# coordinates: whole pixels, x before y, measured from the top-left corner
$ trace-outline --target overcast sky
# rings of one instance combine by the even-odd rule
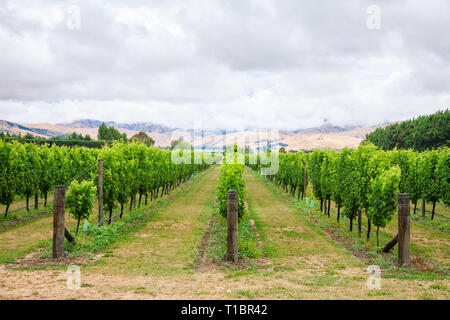
[[[0,1],[0,119],[23,123],[51,122],[58,123],[83,118],[129,122],[145,121],[186,128],[201,125],[207,128],[224,128],[235,129],[247,127],[297,129],[321,125],[325,121],[341,126],[377,124],[385,121],[402,120],[448,108],[450,103],[450,0],[323,1],[297,0],[193,0],[116,1],[106,0],[68,1]]]

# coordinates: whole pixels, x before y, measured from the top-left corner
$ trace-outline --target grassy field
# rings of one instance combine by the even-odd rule
[[[360,257],[327,233],[325,221],[333,220],[307,209],[262,177],[249,170],[244,171],[248,192],[248,209],[246,221],[254,220],[254,234],[246,224],[241,226],[244,237],[240,237],[240,247],[251,241],[252,253],[239,264],[232,264],[221,261],[222,249],[217,250],[217,241],[223,238],[223,229],[214,207],[215,189],[220,167],[216,166],[198,175],[163,198],[140,210],[149,214],[133,231],[122,237],[94,260],[81,263],[82,287],[78,290],[67,290],[65,267],[13,268],[8,264],[0,266],[0,298],[7,299],[228,299],[446,299],[450,297],[448,276],[423,271],[401,273],[390,265],[382,265],[381,290],[368,290],[366,283],[369,276],[366,270],[370,261]],[[39,239],[40,229],[39,222],[48,227],[52,225],[44,219],[0,233],[0,257],[4,263],[32,251],[43,241],[48,240],[48,234]],[[448,264],[448,238],[431,227],[423,226],[413,240],[413,252],[436,257],[435,264]],[[11,257],[10,251],[21,245],[18,241],[27,241],[25,233],[36,235],[18,255]],[[384,235],[389,238],[389,228]]]

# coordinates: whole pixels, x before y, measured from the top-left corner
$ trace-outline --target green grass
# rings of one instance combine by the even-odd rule
[[[207,211],[215,197],[215,185],[219,167],[214,167],[190,179],[190,188],[186,187],[179,189],[170,201],[162,199],[161,207],[142,222],[132,233],[128,233],[118,241],[110,248],[112,252],[109,256],[105,256],[96,262],[86,267],[91,271],[99,271],[116,274],[152,275],[157,276],[180,274],[193,274],[192,270],[206,224]]]
[[[367,295],[370,297],[387,296],[391,296],[392,294],[391,292],[385,291],[377,290],[375,291],[370,291]]]
[[[394,249],[390,255],[381,255],[381,250],[385,243],[391,240],[395,234],[397,229],[397,217],[395,216],[385,229],[380,229],[380,246],[377,246],[376,239],[373,228],[371,237],[369,241],[366,240],[366,232],[364,229],[361,237],[358,236],[357,227],[357,219],[355,218],[353,223],[353,231],[349,232],[349,220],[343,215],[341,209],[341,222],[337,223],[335,214],[330,211],[331,217],[330,218],[319,210],[320,202],[312,198],[315,203],[314,208],[311,208],[311,202],[304,200],[298,200],[285,192],[263,177],[257,176],[272,191],[292,207],[296,209],[297,214],[306,217],[312,218],[318,223],[317,227],[324,231],[326,230],[345,243],[345,247],[352,252],[366,256],[367,264],[376,264],[390,272],[398,272],[396,265],[396,257],[397,251]],[[445,228],[446,222],[442,220],[432,222],[425,219],[418,215],[411,215],[411,256],[423,261],[430,268],[441,274],[447,274],[450,266],[450,252],[448,249],[448,243],[450,236],[448,232],[444,232]],[[367,219],[363,216],[363,226],[367,226]],[[441,228],[436,228],[437,224]]]
[[[245,290],[238,290],[230,295],[239,298],[244,298],[253,299],[257,297],[258,296],[258,292],[257,291]]]
[[[264,253],[272,262],[272,269],[265,271],[264,276],[275,280],[287,279],[293,285],[279,286],[274,284],[272,289],[262,290],[258,293],[262,296],[268,295],[278,297],[299,299],[308,298],[353,297],[374,299],[397,298],[403,299],[413,297],[420,298],[423,293],[419,284],[441,280],[448,280],[448,276],[442,273],[445,269],[440,267],[434,272],[429,272],[398,268],[395,264],[395,258],[392,254],[386,257],[380,254],[381,248],[376,246],[374,236],[367,244],[364,233],[360,238],[357,234],[355,220],[353,233],[348,231],[348,220],[342,217],[340,225],[336,223],[335,216],[330,219],[317,209],[318,201],[314,209],[305,201],[295,199],[258,173],[247,170],[246,175],[250,209],[256,210],[264,241]],[[365,285],[368,275],[366,268],[368,264],[378,264],[382,271],[382,291],[369,291]],[[425,246],[421,243],[411,250],[423,254],[436,254],[445,259],[445,251],[433,251],[433,245]],[[349,255],[349,250],[366,253],[367,259],[362,261]],[[432,292],[439,292],[432,297],[445,297],[449,293],[438,284]],[[418,228],[424,228],[428,232],[426,236],[435,235],[446,237],[441,232],[419,224]],[[346,239],[348,243],[344,246],[331,238],[329,232]],[[381,243],[391,240],[392,235],[388,232],[380,231]],[[303,276],[291,277],[299,273],[299,269],[305,270]],[[421,230],[421,235],[425,235],[425,231]],[[355,268],[360,270],[356,275]],[[317,264],[311,262],[317,259]],[[251,277],[259,276],[262,272]],[[299,284],[301,288],[294,288]]]
[[[11,213],[8,213],[7,218],[3,215],[0,216],[0,234],[7,231],[14,229],[46,217],[48,214],[52,214],[53,210],[53,204],[49,204],[45,207],[41,206],[37,209],[34,208],[34,206],[30,206],[30,210],[23,209],[19,211]],[[15,223],[19,222],[19,224]]]
[[[267,207],[271,201],[272,208],[268,207],[267,210],[261,207],[259,210],[263,210],[267,212],[266,221],[261,224],[264,233],[264,229],[271,230],[272,236],[278,241],[265,241],[264,248],[264,252],[267,257],[278,258],[289,256],[294,254],[299,256],[320,255],[340,256],[351,265],[360,265],[357,260],[353,259],[347,254],[343,248],[328,238],[324,232],[316,225],[305,217],[306,204],[296,204],[292,203],[292,196],[287,196],[283,198],[284,194],[273,184],[264,177],[255,172],[251,171],[250,176],[259,183],[264,185],[272,198],[266,195],[268,201]],[[307,246],[300,245],[305,242],[310,243],[315,240],[318,242],[313,245]],[[255,202],[249,201],[249,207],[253,206]],[[339,263],[335,256],[332,261]],[[260,211],[259,216],[263,217]],[[273,199],[278,199],[275,203]],[[297,230],[295,226],[299,226]],[[288,199],[288,201],[283,200]]]
[[[166,195],[151,202],[146,206],[142,205],[139,209],[125,210],[124,220],[120,220],[116,217],[111,225],[106,225],[102,227],[98,227],[95,223],[97,216],[91,216],[90,221],[91,222],[86,231],[83,231],[83,225],[80,226],[80,231],[76,239],[77,245],[75,246],[65,240],[65,250],[69,251],[69,257],[76,257],[83,256],[91,259],[93,254],[105,251],[119,240],[126,239],[129,234],[139,230],[139,226],[149,221],[152,214],[167,207],[173,197],[172,194],[181,195],[180,189],[186,189],[186,183],[176,189],[168,196]],[[0,263],[12,263],[28,254],[42,248],[41,258],[51,258],[52,246],[52,217],[43,217],[15,227],[1,233],[0,242]],[[66,226],[74,236],[76,224],[74,220],[66,215]],[[191,181],[197,181],[204,173],[199,173],[188,182],[190,186]],[[48,268],[53,268],[49,264]]]
[[[227,221],[221,214],[213,210],[211,217],[212,221],[211,231],[211,235],[206,252],[207,256],[214,262],[223,262],[227,251],[227,227],[228,229]],[[239,258],[256,258],[262,255],[261,248],[257,245],[258,240],[256,235],[254,232],[250,222],[250,215],[247,211],[239,220],[238,225]]]

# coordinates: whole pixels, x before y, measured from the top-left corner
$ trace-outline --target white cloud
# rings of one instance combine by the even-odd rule
[[[367,8],[372,2],[364,0],[314,2],[289,0],[209,1],[204,0],[174,1],[131,1],[127,3],[103,0],[68,2],[44,0],[36,1],[0,1],[0,118],[24,123],[41,122],[63,122],[81,118],[91,118],[126,122],[149,121],[175,127],[190,127],[200,118],[208,128],[276,127],[284,129],[296,129],[321,125],[325,119],[337,125],[374,124],[390,120],[401,120],[450,106],[450,37],[443,36],[450,28],[450,3],[444,0],[430,0],[425,7],[422,1],[378,1],[381,12],[381,30],[370,30],[366,28]],[[78,31],[66,27],[67,7],[76,4],[81,8],[81,27]]]

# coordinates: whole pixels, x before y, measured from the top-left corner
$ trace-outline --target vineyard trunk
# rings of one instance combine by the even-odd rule
[[[77,227],[76,232],[76,236],[77,236],[79,229],[80,222],[81,218],[81,214],[78,218]]]
[[[358,212],[358,236],[360,236],[362,232],[362,212],[360,209]]]
[[[112,214],[113,208],[111,204],[108,209],[109,209],[109,217],[108,224],[111,224],[112,216]]]
[[[39,194],[37,191],[35,194],[35,206],[34,204],[35,209],[38,209],[39,203]]]
[[[331,199],[329,199],[328,202],[328,217],[330,217],[330,213],[331,203]]]
[[[433,201],[433,205],[432,212],[431,220],[435,219],[434,218],[435,211],[436,201]]]
[[[426,211],[426,204],[425,199],[422,199],[422,217],[425,217]]]
[[[379,246],[379,226],[377,226],[376,236],[377,238],[377,246]]]

